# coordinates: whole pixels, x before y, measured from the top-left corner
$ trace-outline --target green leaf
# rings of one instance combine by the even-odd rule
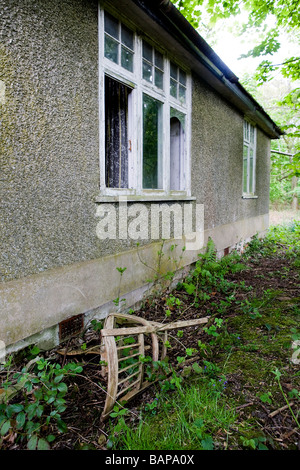
[[[17,413],[21,412],[24,408],[24,406],[20,404],[12,404],[7,406],[6,413],[9,418],[15,413]]]
[[[37,449],[40,450],[50,450],[50,446],[48,442],[44,439],[42,438],[41,437],[38,441]]]
[[[199,374],[202,373],[202,369],[199,365],[198,363],[193,363],[192,367],[194,371],[195,372]]]
[[[201,441],[201,444],[203,448],[203,450],[213,450],[214,446],[213,444],[213,440],[212,437],[209,436],[207,437]]]
[[[27,448],[30,450],[36,450],[37,443],[38,437],[37,435],[32,435],[27,444]]]
[[[8,406],[10,407],[10,408],[13,412],[18,413],[24,409],[24,406],[21,404],[13,404]]]
[[[19,429],[23,428],[24,425],[26,420],[26,414],[23,412],[19,412],[16,418],[16,420],[17,428]]]
[[[54,383],[58,383],[64,378],[64,374],[61,374],[57,375],[54,379]]]
[[[194,425],[198,428],[202,428],[204,427],[204,423],[203,419],[199,418],[194,421]]]
[[[185,361],[185,357],[183,356],[177,356],[177,360],[179,364],[184,362]]]
[[[60,383],[57,388],[60,392],[67,392],[68,388],[66,384],[64,383]]]
[[[6,434],[11,427],[11,425],[10,420],[6,420],[8,421],[5,421],[1,428],[0,434],[3,436]]]
[[[57,420],[58,430],[63,433],[66,432],[67,428],[67,425],[60,419]]]
[[[195,292],[196,286],[193,284],[191,284],[183,283],[185,289],[188,294],[193,294],[194,290]]]

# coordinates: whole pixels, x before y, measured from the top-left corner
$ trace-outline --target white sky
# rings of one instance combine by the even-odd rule
[[[292,42],[288,40],[287,35],[281,35],[280,40],[282,46],[276,54],[255,58],[237,59],[241,54],[245,54],[256,45],[259,44],[259,40],[252,32],[250,36],[245,36],[237,37],[230,33],[229,28],[231,26],[238,21],[241,25],[247,18],[245,13],[238,18],[234,18],[223,21],[218,21],[215,28],[211,42],[210,38],[205,36],[201,30],[198,31],[210,45],[228,67],[240,78],[246,72],[252,73],[262,60],[269,60],[274,64],[282,63],[288,56],[300,56],[300,47],[296,37]],[[267,23],[271,26],[271,20]]]
[[[238,60],[239,56],[248,52],[248,50],[256,44],[243,41],[242,38],[236,38],[227,32],[219,33],[219,40],[213,47],[214,50],[230,69],[240,78],[245,72],[253,72],[262,60],[269,60],[274,64],[280,64],[290,56],[295,55],[295,56],[300,54],[299,46],[297,51],[297,48],[295,44],[288,43],[286,39],[282,38],[282,46],[279,51],[271,56],[271,55],[254,58],[251,57]]]

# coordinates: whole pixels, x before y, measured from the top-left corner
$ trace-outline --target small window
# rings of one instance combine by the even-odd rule
[[[105,37],[104,52],[105,57],[117,64],[122,66],[125,69],[133,73],[133,61],[134,49],[133,32],[124,25],[117,20],[112,16],[106,12],[104,20]]]
[[[160,52],[155,49],[145,41],[143,41],[143,61],[142,65],[143,69],[143,79],[147,80],[150,83],[154,84],[157,88],[163,89],[164,64],[163,56]]]
[[[106,152],[105,173],[106,187],[111,188],[128,188],[128,155],[129,151],[128,140],[128,104],[129,96],[132,90],[123,84],[107,76],[105,78],[105,132]]]
[[[186,73],[176,65],[175,64],[171,62],[170,67],[170,95],[176,99],[183,103],[185,103],[186,99]]]
[[[255,194],[255,178],[256,156],[256,131],[255,127],[248,122],[244,120],[244,133],[243,156],[243,194],[246,195],[250,195],[250,196]]]

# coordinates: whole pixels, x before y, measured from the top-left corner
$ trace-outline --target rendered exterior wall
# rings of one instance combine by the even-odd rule
[[[0,106],[1,137],[0,152],[1,157],[0,216],[0,280],[6,281],[97,256],[99,252],[99,244],[93,229],[95,213],[93,195],[97,194],[99,177],[98,145],[98,76],[97,1],[79,0],[29,0],[15,1],[3,0],[1,4],[0,43],[0,79],[5,86],[5,98]]]
[[[119,277],[115,267],[126,266],[121,295],[128,296],[136,292],[128,302],[134,303],[141,295],[150,271],[138,263],[134,240],[100,240],[96,235],[97,217],[95,200],[99,190],[98,80],[98,25],[96,0],[25,0],[21,2],[4,0],[1,14],[0,33],[0,166],[0,339],[9,345],[51,328],[64,319],[79,313],[92,313],[103,305],[102,314],[107,313],[111,301],[116,297]],[[266,228],[268,211],[269,139],[259,130],[257,146],[257,199],[242,200],[242,153],[243,117],[203,82],[194,76],[193,81],[192,141],[192,196],[196,197],[195,203],[204,204],[206,237],[216,238],[218,249],[223,249]],[[141,242],[142,258],[152,265],[160,245],[150,241]],[[196,259],[197,253],[188,252],[181,264],[185,266]],[[172,269],[172,262],[164,268]]]
[[[197,203],[204,203],[205,219],[205,227],[206,229],[269,213],[269,207],[270,139],[258,129],[257,134],[256,183],[256,199],[242,199],[242,166],[243,144],[243,116],[241,115],[203,82],[194,77],[193,83],[192,136],[192,194],[197,195]]]

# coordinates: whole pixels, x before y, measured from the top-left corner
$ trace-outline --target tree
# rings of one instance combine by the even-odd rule
[[[284,95],[271,105],[267,111],[274,120],[287,133],[281,138],[277,154],[272,153],[273,158],[272,162],[278,170],[281,180],[288,178],[292,182],[293,200],[294,209],[298,206],[298,199],[299,193],[298,180],[300,173],[300,57],[293,55],[288,56],[280,63],[274,63],[270,57],[282,47],[282,34],[289,35],[293,42],[300,46],[300,0],[292,0],[288,3],[284,0],[172,0],[175,5],[193,26],[197,29],[201,26],[201,33],[209,31],[215,26],[218,21],[236,17],[246,12],[247,16],[246,21],[236,24],[235,34],[239,36],[251,33],[256,39],[256,45],[244,53],[240,58],[253,57],[261,57],[262,60],[249,81],[249,76],[241,79],[242,84],[257,100],[264,104],[259,98],[259,87],[265,83],[269,83],[279,74],[289,81],[289,88]],[[273,147],[273,152],[277,151]]]

